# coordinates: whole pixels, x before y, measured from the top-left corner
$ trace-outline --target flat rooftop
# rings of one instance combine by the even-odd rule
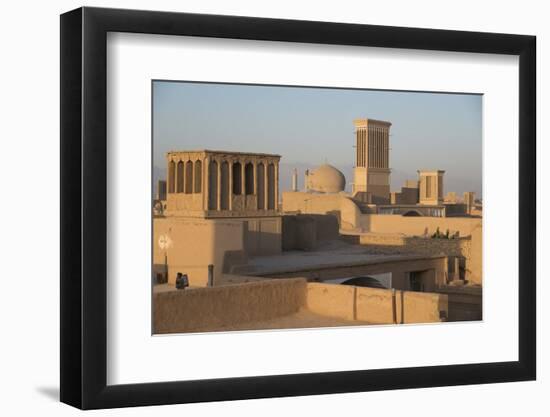
[[[342,241],[333,241],[323,244],[318,250],[312,251],[285,251],[278,255],[263,256],[251,257],[241,271],[238,266],[232,273],[241,274],[258,275],[295,272],[306,270],[312,270],[337,267],[344,267],[366,265],[390,262],[433,258],[437,258],[442,255],[429,256],[406,253],[400,254],[386,254],[374,253],[366,246],[350,244]]]
[[[171,150],[166,153],[167,156],[180,154],[195,153],[213,154],[228,155],[252,156],[259,157],[275,157],[280,158],[281,156],[280,154],[276,154],[252,152],[233,151],[225,150],[200,149],[192,149],[190,150]]]

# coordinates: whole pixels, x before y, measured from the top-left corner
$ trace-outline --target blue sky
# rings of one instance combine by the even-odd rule
[[[445,169],[445,191],[474,191],[481,197],[482,139],[482,96],[476,95],[337,89],[156,81],[153,85],[153,121],[154,165],[160,173],[165,169],[165,153],[170,150],[212,149],[273,153],[281,154],[281,189],[290,188],[290,172],[294,166],[301,170],[319,165],[326,161],[342,170],[349,185],[354,159],[354,135],[353,118],[373,118],[391,122],[390,153],[390,166],[392,170],[392,189],[397,191],[405,178],[416,179],[418,169]]]

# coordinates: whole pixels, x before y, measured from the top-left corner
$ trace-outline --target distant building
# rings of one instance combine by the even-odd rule
[[[356,139],[356,158],[354,172],[354,180],[352,193],[354,196],[358,194],[359,199],[377,204],[388,204],[390,195],[390,175],[391,171],[389,167],[389,132],[391,123],[372,119],[354,119]],[[365,193],[368,197],[360,196]]]
[[[166,199],[167,190],[166,181],[164,180],[158,180],[157,182],[157,186],[155,195],[155,199],[161,201],[167,200]]]
[[[418,170],[420,187],[419,198],[419,203],[423,205],[442,205],[444,200],[443,195],[444,190],[443,183],[443,178],[445,171],[441,170]]]
[[[458,199],[456,193],[457,192],[449,192],[445,195],[444,200],[444,202],[447,203],[454,204],[458,203]]]
[[[412,180],[407,180],[402,188],[400,192],[392,192],[390,198],[390,204],[395,205],[404,205],[417,204],[419,200],[419,182]]]
[[[474,211],[475,203],[475,192],[464,192],[463,197],[463,201],[466,206],[466,210],[468,214],[472,214],[473,209]]]

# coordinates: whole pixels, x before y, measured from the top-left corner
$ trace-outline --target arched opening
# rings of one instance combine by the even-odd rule
[[[221,199],[220,206],[220,210],[229,210],[229,197],[230,193],[229,186],[229,166],[227,161],[223,161],[221,165],[221,186],[220,195]]]
[[[174,193],[175,189],[175,163],[174,161],[170,161],[168,165],[168,193]]]
[[[194,179],[194,193],[201,193],[202,191],[202,162],[198,159],[196,162],[195,160]]]
[[[273,164],[269,164],[268,167],[267,177],[268,187],[268,204],[267,206],[268,210],[276,209],[275,208],[275,169]]]
[[[360,276],[358,277],[354,277],[346,280],[341,283],[341,285],[350,285],[354,286],[363,287],[375,288],[386,289],[379,280],[373,277],[367,276]]]
[[[233,190],[232,190],[234,195],[238,195],[242,194],[242,168],[241,163],[237,162],[233,164],[232,171],[232,184]]]
[[[248,195],[254,194],[254,181],[253,164],[248,162],[245,166],[245,194]]]
[[[185,193],[190,195],[193,191],[193,162],[191,161],[187,161],[185,165]]]
[[[183,182],[184,174],[184,165],[182,161],[179,161],[177,165],[177,173],[176,178],[177,176],[176,185],[176,192],[181,194],[184,190],[184,180]]]
[[[209,189],[208,198],[208,210],[218,210],[217,204],[218,188],[218,164],[215,160],[209,163],[209,172],[208,179],[209,177],[208,191]]]
[[[257,164],[257,187],[258,209],[265,209],[265,168],[263,163]]]
[[[414,210],[410,210],[402,214],[402,216],[407,217],[420,217],[421,215],[418,211]]]

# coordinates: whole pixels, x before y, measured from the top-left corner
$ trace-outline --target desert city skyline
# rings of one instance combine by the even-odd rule
[[[482,162],[481,95],[365,90],[328,89],[230,84],[155,81],[153,125],[154,145],[153,182],[166,177],[165,152],[183,149],[220,149],[231,151],[242,149],[263,153],[275,152],[282,155],[280,176],[281,190],[290,190],[292,173],[296,167],[301,173],[324,163],[335,166],[350,179],[353,171],[353,126],[348,122],[359,115],[367,114],[373,119],[392,120],[391,189],[398,189],[405,180],[416,175],[417,169],[429,169],[437,159],[446,165],[446,185],[461,195],[466,191],[475,191],[477,198],[482,198]],[[216,124],[207,119],[216,114]],[[308,147],[309,143],[318,143],[315,148]],[[298,184],[303,187],[301,175]]]
[[[153,294],[153,333],[172,333],[425,323],[482,320],[482,228],[483,206],[475,187],[460,189],[453,185],[461,178],[481,187],[481,111],[481,96],[254,86],[158,82],[162,89],[154,89],[153,136],[155,193],[152,204],[153,228],[152,290]],[[354,104],[326,119],[308,116],[313,99],[326,101],[314,105],[327,110],[358,94],[362,96],[362,108],[391,103],[403,113],[397,120],[376,118],[364,110],[356,112]],[[285,134],[288,128],[305,129],[312,130],[300,141]],[[418,126],[404,136],[403,119],[405,113]],[[325,137],[327,123],[337,132],[347,131],[352,134]],[[269,113],[274,102],[291,110]],[[457,106],[469,107],[460,114],[446,113]],[[410,100],[403,106],[403,95],[414,98],[414,105],[409,112]],[[354,111],[342,127],[338,119]],[[455,143],[457,134],[466,135],[462,143]],[[442,106],[429,112],[428,102]],[[193,109],[182,108],[181,102],[194,104]],[[233,86],[241,93],[227,96]],[[327,100],[327,95],[336,95],[337,103]],[[332,157],[313,163],[326,153]],[[200,91],[192,94],[181,85]],[[471,152],[475,157],[460,160]],[[340,161],[343,171],[331,160]],[[422,140],[411,140],[420,133]],[[295,160],[309,160],[299,165]]]

